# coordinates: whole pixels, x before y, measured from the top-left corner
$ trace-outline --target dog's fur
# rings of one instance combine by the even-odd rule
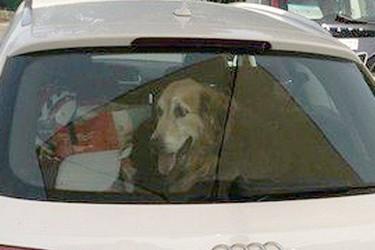
[[[159,158],[158,169],[159,173],[166,176],[168,181],[168,191],[171,193],[179,193],[188,191],[197,182],[205,179],[213,174],[216,166],[219,147],[222,141],[223,130],[229,99],[228,97],[212,88],[199,83],[191,79],[183,79],[172,83],[162,92],[157,102],[158,116],[156,127],[152,135],[151,140],[156,148]]]

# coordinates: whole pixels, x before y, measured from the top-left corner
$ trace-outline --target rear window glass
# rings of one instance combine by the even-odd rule
[[[323,12],[319,4],[319,1],[290,1],[292,2],[288,2],[287,6],[289,11],[314,20],[321,19],[324,17]]]
[[[276,53],[259,55],[216,52],[131,53],[125,52],[65,52],[19,56],[11,59],[5,68],[0,89],[0,115],[3,122],[0,127],[3,144],[0,156],[2,160],[0,190],[5,195],[44,200],[143,203],[246,201],[269,199],[281,194],[293,194],[337,188],[369,185],[375,181],[374,155],[375,141],[375,101],[367,80],[355,63],[338,59]]]

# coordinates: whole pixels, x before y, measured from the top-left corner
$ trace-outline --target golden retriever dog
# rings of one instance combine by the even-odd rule
[[[228,97],[211,87],[199,83],[191,79],[183,79],[172,83],[167,86],[161,94],[157,104],[157,111],[158,115],[156,127],[151,137],[152,144],[158,155],[158,171],[168,179],[168,191],[171,193],[178,193],[185,192],[192,188],[196,183],[210,177],[212,178],[216,168],[218,157],[219,148],[223,138],[224,127],[229,101]]]

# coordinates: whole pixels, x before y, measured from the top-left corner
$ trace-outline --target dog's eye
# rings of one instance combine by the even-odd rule
[[[174,110],[174,113],[177,118],[180,118],[186,116],[188,112],[188,110],[187,110],[181,106],[179,105],[177,105]]]

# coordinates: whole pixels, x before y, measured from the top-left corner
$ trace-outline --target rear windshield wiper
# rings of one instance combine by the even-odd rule
[[[354,24],[366,24],[369,22],[354,19],[350,17],[344,15],[338,14],[337,13],[335,20],[336,21],[341,23]]]
[[[296,191],[290,192],[286,191],[274,192],[266,194],[249,195],[243,194],[236,197],[238,201],[253,201],[257,202],[266,201],[276,201],[289,200],[304,199],[321,198],[336,197],[352,195],[369,194],[375,193],[375,186],[357,187],[352,187],[335,187],[323,189],[313,189],[301,191]]]
[[[283,197],[287,199],[294,199],[315,198],[321,198],[336,197],[352,195],[369,194],[375,193],[375,187],[373,186],[368,186],[366,187],[343,187],[331,188],[319,190],[315,190],[305,191],[294,193],[286,193],[276,194],[275,198],[277,198],[277,196]],[[272,201],[272,195],[269,195],[269,197]],[[266,196],[264,199],[267,200]]]

